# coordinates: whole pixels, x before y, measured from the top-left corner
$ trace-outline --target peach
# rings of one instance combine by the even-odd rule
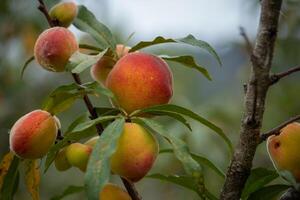
[[[60,72],[64,71],[70,57],[74,53],[78,50],[78,44],[75,37],[73,33],[67,29],[62,27],[54,27],[44,31],[38,38],[35,44],[34,50],[34,54],[35,58],[40,65],[47,70],[56,72]]]
[[[84,144],[78,143],[74,143],[70,145],[69,145],[66,150],[66,157],[68,161],[71,165],[76,167],[80,169],[81,171],[85,172],[91,152],[92,152],[92,147],[89,146]]]
[[[90,71],[92,79],[100,83],[105,84],[105,82],[109,73],[112,69],[114,66],[116,62],[116,60],[110,56],[103,56],[96,64],[92,66],[92,67]],[[130,50],[130,47],[126,46],[125,46],[122,44],[117,44],[116,49],[117,60],[124,56],[125,55],[127,55],[129,50]]]
[[[156,140],[151,133],[147,132],[143,127],[135,123],[125,123],[124,129],[118,141],[117,147],[111,158],[111,168],[112,172],[130,180],[135,182],[138,181],[146,175],[151,168],[157,156],[158,152],[158,144]]]
[[[54,20],[57,20],[59,25],[59,26],[66,27],[66,28],[69,27],[77,15],[77,10],[78,12],[77,5],[73,2],[61,2],[52,7],[49,12],[50,17]]]
[[[300,147],[300,123],[295,122],[288,125],[281,130],[280,134],[276,136],[274,135],[268,138],[267,143],[267,147],[269,155],[272,160],[275,167],[279,172],[285,170],[290,172],[294,177],[297,182],[300,182],[300,153],[299,155]]]
[[[125,110],[128,114],[136,110],[156,105],[164,104],[168,103],[173,94],[172,83],[172,74],[166,62],[156,56],[149,54],[138,52],[130,53],[122,57],[116,64],[109,74],[106,81],[106,85],[114,94],[117,100],[116,104]]]
[[[71,166],[67,159],[66,154],[66,148],[62,148],[64,149],[60,150],[56,156],[55,161],[55,166],[58,171],[65,171],[72,167]]]
[[[35,110],[25,115],[18,120],[13,126],[10,133],[10,149],[18,156],[22,158],[29,159],[35,159],[43,157],[54,143],[57,135],[58,128],[56,119],[49,113],[45,111],[41,110]]]
[[[132,199],[127,192],[126,192],[121,188],[116,185],[112,184],[108,183],[110,184],[105,185],[99,195],[99,200],[132,200]]]

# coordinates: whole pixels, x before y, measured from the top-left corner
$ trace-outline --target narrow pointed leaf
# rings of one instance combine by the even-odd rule
[[[100,192],[104,186],[108,182],[110,175],[110,159],[111,155],[115,152],[118,139],[122,133],[125,121],[124,118],[120,118],[111,123],[104,131],[94,147],[88,163],[87,170],[85,177],[85,183],[87,192],[87,196],[89,200],[98,200]]]
[[[40,180],[40,172],[38,160],[26,160],[24,161],[25,171],[25,179],[26,187],[31,196],[32,200],[39,200],[40,198],[39,192]]]
[[[0,164],[0,192],[3,184],[3,182],[5,177],[8,172],[9,169],[12,162],[14,158],[14,153],[11,151],[4,155],[4,158],[3,156],[2,160]]]
[[[0,200],[13,200],[14,193],[16,192],[16,186],[18,185],[19,179],[19,173],[18,168],[20,161],[20,160],[18,157],[14,156],[8,171],[4,178],[0,194]]]
[[[76,52],[70,57],[69,62],[66,67],[67,71],[71,71],[73,73],[78,73],[78,74],[82,72],[96,63],[106,54],[107,50],[107,48],[96,55],[89,55],[81,53],[78,51]]]
[[[224,132],[223,131],[223,130],[216,125],[206,119],[198,114],[194,113],[194,112],[183,107],[171,104],[166,104],[164,105],[160,105],[138,110],[132,113],[131,116],[137,116],[140,114],[145,113],[149,113],[149,114],[157,112],[172,112],[189,117],[197,121],[206,126],[218,134],[226,143],[229,149],[231,154],[232,154],[233,150],[233,147],[231,142]]]
[[[97,20],[93,13],[88,10],[85,6],[79,4],[78,9],[78,13],[76,18],[73,23],[75,27],[76,27],[80,30],[89,34],[93,37],[98,44],[100,48],[104,49],[110,47],[111,49],[115,49],[116,45],[116,41],[108,27],[106,26],[102,23]]]
[[[211,161],[205,157],[197,154],[191,153],[192,156],[194,160],[198,162],[201,166],[206,166],[210,168],[211,169],[217,173],[220,177],[225,178],[225,173],[217,166]],[[160,153],[173,153],[173,150],[171,149],[163,149],[165,150],[160,150]]]
[[[60,200],[67,196],[74,194],[79,193],[84,191],[84,187],[82,186],[76,186],[70,185],[72,186],[69,186],[64,190],[62,194],[52,197],[50,200]]]
[[[82,49],[92,50],[95,51],[100,52],[104,50],[102,49],[92,45],[86,44],[79,44],[79,48]]]
[[[279,185],[272,185],[261,188],[258,190],[252,193],[251,194],[247,199],[248,200],[268,200],[275,199],[279,195],[290,187],[291,186],[286,185],[282,185],[278,184]]]
[[[242,198],[245,199],[252,193],[263,187],[278,177],[278,176],[277,172],[273,170],[269,170],[264,168],[256,168],[250,171],[252,172],[247,180],[246,184],[242,193]]]
[[[23,77],[24,73],[28,66],[28,65],[36,58],[33,56],[29,58],[24,64],[21,71],[21,80]]]
[[[183,38],[177,39],[177,41],[197,47],[204,49],[209,53],[218,61],[219,65],[222,65],[221,59],[220,58],[212,46],[206,42],[201,40],[196,39],[193,35],[189,34],[189,35]]]
[[[173,135],[168,133],[169,132],[162,127],[164,126],[162,126],[155,121],[151,119],[141,118],[133,118],[133,121],[145,127],[153,132],[153,131],[161,135],[169,141],[169,142],[172,146],[174,153],[178,160],[180,160],[187,174],[194,176],[200,176],[201,174],[201,168],[200,166],[192,157],[185,142]]]
[[[189,35],[183,38],[175,39],[170,38],[166,38],[159,36],[154,39],[155,40],[149,41],[142,41],[137,44],[131,48],[130,52],[132,52],[154,45],[166,43],[180,43],[187,44],[193,46],[198,47],[205,50],[209,53],[218,61],[219,65],[222,65],[221,60],[217,53],[216,52],[213,47],[206,42],[201,40],[196,39],[193,35]]]
[[[203,67],[196,63],[196,62],[193,57],[188,55],[180,56],[170,56],[162,55],[161,58],[167,61],[170,61],[180,63],[180,64],[190,68],[194,68],[195,69],[204,75],[208,80],[212,80],[210,75],[208,71]]]

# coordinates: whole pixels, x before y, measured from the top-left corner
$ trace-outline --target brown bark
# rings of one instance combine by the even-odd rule
[[[245,108],[241,124],[240,137],[238,145],[235,151],[230,165],[226,175],[225,183],[222,190],[220,199],[225,200],[239,200],[246,181],[250,173],[255,152],[260,140],[260,135],[265,105],[265,100],[269,87],[271,83],[270,78],[270,70],[272,62],[275,41],[276,39],[278,23],[282,0],[261,0],[261,13],[257,37],[251,57],[251,71],[249,80],[247,84],[247,90],[245,96],[245,100],[244,104]]]

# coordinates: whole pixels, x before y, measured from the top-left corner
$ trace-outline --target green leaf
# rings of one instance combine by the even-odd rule
[[[191,190],[197,193],[199,193],[198,188],[198,186],[193,177],[189,176],[170,175],[159,174],[151,174],[153,175],[149,175],[145,177],[149,178],[162,180],[176,184]]]
[[[100,117],[94,120],[92,120],[81,123],[76,124],[76,126],[72,128],[72,131],[65,134],[63,139],[58,142],[53,146],[50,149],[47,155],[46,161],[45,164],[45,172],[47,171],[51,164],[53,162],[58,151],[62,148],[73,142],[77,142],[81,139],[87,138],[95,135],[95,127],[94,127],[96,124],[105,122],[116,118],[118,116],[103,116],[105,117]]]
[[[102,49],[88,44],[79,44],[79,48],[82,49],[92,50],[95,51],[100,52],[104,50]]]
[[[209,53],[217,60],[220,65],[222,65],[221,60],[217,53],[216,52],[207,42],[200,40],[197,39],[192,35],[191,34],[187,36],[186,37],[177,39],[167,38],[167,39],[160,36],[156,37],[154,40],[150,41],[142,41],[137,44],[131,48],[129,52],[133,52],[143,48],[148,47],[154,45],[166,43],[182,43],[198,47],[205,50]]]
[[[111,91],[107,89],[102,87],[99,83],[95,82],[90,82],[92,83],[88,83],[81,85],[80,85],[73,83],[68,85],[64,85],[57,88],[49,94],[49,95],[44,101],[42,107],[42,109],[47,111],[53,114],[54,115],[64,111],[70,108],[74,103],[77,99],[81,99],[84,95],[91,94],[95,95],[102,94],[111,98],[114,98],[113,94]]]
[[[77,193],[83,192],[84,191],[84,187],[82,186],[76,186],[70,185],[72,186],[69,186],[64,190],[62,194],[52,197],[50,200],[60,200],[67,196]]]
[[[124,118],[120,118],[111,123],[104,131],[94,147],[88,163],[87,170],[85,177],[85,181],[87,192],[87,196],[89,200],[98,200],[100,192],[104,186],[108,182],[110,175],[110,162],[109,162],[111,155],[115,152],[118,139],[122,133],[125,121]]]
[[[163,37],[159,36],[154,39],[155,40],[149,41],[142,41],[137,44],[130,49],[129,52],[133,52],[141,49],[144,48],[154,45],[166,43],[172,43],[176,42],[175,40],[170,38],[166,39]]]
[[[256,191],[272,181],[278,177],[278,176],[277,172],[273,170],[269,170],[264,168],[256,168],[252,170],[251,169],[251,173],[247,181],[243,191],[242,194],[242,199],[246,199],[250,194]]]
[[[19,175],[18,166],[19,166],[20,160],[18,157],[14,156],[13,160],[9,168],[8,172],[5,177],[3,183],[0,195],[0,200],[13,200],[14,193],[16,192],[16,185],[18,185],[19,177],[18,179]]]
[[[33,56],[31,57],[27,60],[26,61],[23,66],[21,72],[21,80],[23,77],[24,73],[28,66],[28,65],[36,58]]]
[[[73,73],[80,73],[84,71],[86,69],[90,67],[96,63],[106,54],[107,50],[108,49],[105,49],[98,54],[96,55],[89,55],[81,53],[78,51],[73,54],[70,58],[68,63],[66,67],[67,71],[71,71]]]
[[[164,126],[162,126],[155,121],[151,119],[141,118],[133,118],[132,120],[148,129],[161,135],[169,141],[172,146],[174,153],[178,160],[180,160],[183,165],[184,168],[188,175],[191,175],[196,177],[201,175],[201,168],[200,166],[192,157],[185,142],[173,135],[168,133],[169,132],[162,127]]]
[[[180,56],[171,56],[161,55],[160,57],[165,60],[168,61],[176,62],[181,64],[187,67],[196,69],[197,70],[205,76],[208,80],[212,80],[208,71],[203,67],[196,63],[196,62],[193,57],[188,55]]]
[[[179,185],[183,187],[191,190],[195,192],[196,192],[201,198],[203,194],[199,192],[198,186],[197,183],[193,177],[189,176],[168,175],[159,174],[151,174],[153,175],[148,175],[147,178],[157,179],[169,182],[174,184]],[[217,198],[206,190],[205,193],[206,196],[213,200],[217,200]]]
[[[191,153],[193,159],[198,162],[201,166],[206,166],[208,167],[218,174],[220,177],[225,178],[225,173],[211,161],[203,156],[198,155]],[[163,149],[165,150],[160,150],[160,153],[173,153],[173,150],[171,149]]]
[[[193,35],[189,34],[189,35],[183,38],[177,39],[177,41],[197,47],[204,49],[214,57],[218,62],[221,67],[222,64],[221,60],[220,58],[214,49],[211,45],[204,41],[196,39]]]
[[[97,20],[93,13],[88,10],[85,6],[79,4],[78,9],[78,13],[76,18],[73,22],[74,26],[75,26],[80,30],[89,34],[94,38],[100,47],[100,48],[105,49],[109,47],[114,50],[116,46],[116,41],[108,27],[107,27],[102,23]]]
[[[87,113],[84,113],[80,115],[71,123],[65,132],[66,132],[65,135],[71,132],[72,132],[72,129],[73,131],[75,127],[79,124],[90,120],[89,115],[90,117],[89,113],[85,112]]]
[[[231,142],[222,129],[217,126],[216,125],[197,114],[192,111],[189,110],[180,106],[175,105],[171,104],[166,104],[164,105],[160,105],[138,110],[132,113],[131,116],[136,116],[143,113],[149,113],[149,114],[157,112],[171,112],[186,116],[191,118],[197,121],[206,126],[215,132],[221,137],[223,138],[223,139],[226,143],[230,151],[230,152],[232,156],[233,151],[233,147]]]
[[[269,200],[273,199],[275,200],[275,198],[290,187],[291,186],[285,185],[281,185],[277,184],[279,185],[272,185],[261,188],[258,190],[252,193],[251,194],[247,200]]]
[[[104,107],[96,107],[95,109],[98,115],[102,116],[113,115],[117,115],[121,113],[121,112],[118,108]]]

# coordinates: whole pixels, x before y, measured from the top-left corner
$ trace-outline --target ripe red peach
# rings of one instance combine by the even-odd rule
[[[70,57],[74,53],[78,50],[78,44],[75,37],[73,33],[67,29],[62,27],[54,27],[44,31],[38,38],[35,44],[34,50],[34,54],[35,58],[40,65],[47,70],[56,72],[60,72],[64,71]]]
[[[288,125],[282,129],[279,135],[274,135],[268,138],[267,143],[267,147],[269,155],[272,160],[275,167],[278,171],[289,171],[294,177],[297,182],[300,183],[300,153],[299,155],[300,147],[300,123],[295,122]]]
[[[68,161],[71,165],[76,167],[80,169],[81,171],[85,172],[91,152],[92,152],[92,147],[89,146],[84,144],[78,143],[74,143],[70,145],[69,145],[66,150],[66,157]]]
[[[147,132],[143,127],[135,123],[125,123],[124,129],[118,141],[116,150],[111,158],[111,168],[112,172],[130,180],[134,182],[138,181],[144,177],[152,167],[153,164],[156,159],[158,152],[158,144],[156,140],[151,133]]]
[[[59,26],[66,27],[66,28],[69,27],[75,18],[77,14],[78,8],[77,10],[77,5],[73,2],[61,2],[52,7],[49,12],[50,17],[54,20],[57,20],[59,25]]]
[[[156,105],[164,104],[168,103],[171,98],[173,93],[172,84],[172,74],[166,62],[156,56],[146,53],[137,52],[133,53],[130,53],[122,57],[116,64],[109,74],[106,81],[106,85],[114,94],[117,100],[116,104],[122,108],[128,113],[130,113],[136,110]]]
[[[25,115],[18,120],[13,126],[10,133],[10,149],[18,156],[22,158],[29,159],[35,159],[43,157],[54,143],[57,135],[58,130],[57,123],[56,119],[49,113],[45,111],[41,110],[35,110]]]
[[[123,189],[116,185],[112,184],[108,183],[110,184],[105,185],[99,195],[99,200],[132,200],[132,199],[127,192],[123,190]]]
[[[130,47],[126,46],[125,46],[122,44],[118,44],[116,47],[116,53],[117,57],[115,60],[113,57],[109,56],[104,56],[94,65],[92,67],[90,72],[93,79],[94,80],[99,82],[100,83],[105,84],[106,79],[109,73],[112,69],[116,63],[117,60],[124,56],[128,54],[128,52],[130,49]]]

